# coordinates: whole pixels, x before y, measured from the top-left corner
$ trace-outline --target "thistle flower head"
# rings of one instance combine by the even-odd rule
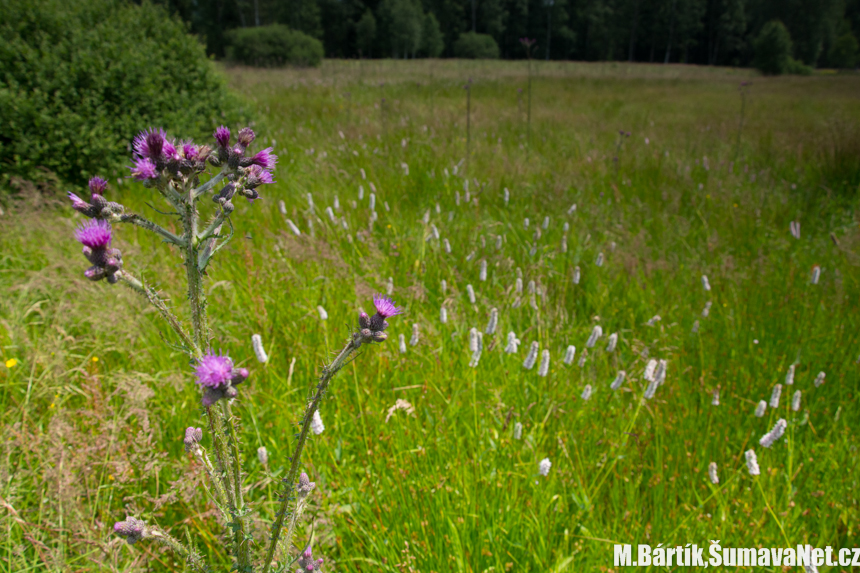
[[[86,247],[95,250],[103,250],[110,246],[112,238],[112,230],[111,226],[108,222],[101,220],[90,220],[80,225],[75,233],[76,239]]]
[[[216,129],[213,135],[219,147],[224,148],[228,146],[231,135],[230,130],[226,127],[222,125]]]
[[[384,319],[401,314],[405,311],[400,307],[397,307],[395,302],[388,297],[380,294],[376,294],[373,299],[374,305],[377,311],[377,314]]]
[[[88,203],[72,192],[67,193],[68,198],[72,201],[72,208],[88,217],[93,217],[96,213],[96,209],[92,205]]]
[[[123,521],[114,523],[114,530],[116,534],[126,539],[127,543],[133,544],[148,536],[149,533],[144,522],[133,517],[128,517]]]
[[[106,189],[107,185],[107,181],[100,177],[96,176],[89,180],[88,184],[90,191],[94,194],[103,195]]]
[[[184,159],[189,160],[194,160],[198,157],[199,153],[197,146],[193,144],[193,142],[190,141],[181,143],[181,153]]]
[[[241,129],[238,133],[237,137],[238,143],[244,147],[248,147],[255,139],[255,133],[250,127],[246,127]]]
[[[320,569],[324,562],[322,558],[315,560],[313,559],[312,550],[309,545],[302,553],[298,560],[298,564],[300,568],[297,572],[312,572]]]
[[[299,483],[297,489],[300,498],[306,497],[315,487],[315,482],[311,482],[307,473],[301,472],[299,479]]]
[[[195,371],[197,378],[197,383],[201,386],[209,388],[221,388],[229,384],[233,377],[233,362],[227,355],[207,354],[198,361],[198,365]]]
[[[157,160],[161,158],[164,151],[165,143],[167,142],[165,130],[161,128],[150,128],[138,134],[133,141],[133,147],[135,154],[142,158],[147,158],[153,160]]]
[[[138,157],[135,161],[135,165],[129,168],[133,177],[139,181],[149,180],[158,178],[158,171],[155,163],[148,157]]]
[[[260,151],[250,158],[251,165],[256,165],[268,170],[273,169],[278,160],[277,156],[271,153],[274,148],[270,147]]]

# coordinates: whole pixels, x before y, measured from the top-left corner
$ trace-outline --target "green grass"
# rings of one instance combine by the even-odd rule
[[[258,112],[258,147],[273,145],[281,158],[276,180],[253,205],[236,201],[236,239],[211,266],[208,287],[215,346],[253,372],[239,399],[246,473],[261,533],[276,509],[267,499],[285,470],[301,407],[321,368],[350,332],[359,309],[393,277],[394,297],[408,312],[392,321],[389,341],[366,350],[336,378],[321,411],[327,430],[308,444],[304,466],[318,486],[309,515],[328,571],[555,571],[612,569],[612,542],[681,545],[719,539],[723,546],[858,546],[858,355],[860,351],[860,221],[858,217],[860,76],[753,79],[738,149],[741,71],[678,66],[538,64],[533,82],[531,142],[525,140],[525,64],[438,62],[329,62],[314,71],[227,70],[233,86]],[[128,546],[111,534],[112,524],[132,512],[184,536],[183,527],[225,572],[230,560],[219,552],[222,532],[195,481],[203,475],[181,447],[184,427],[203,423],[188,361],[164,343],[168,331],[131,291],[82,278],[87,264],[70,234],[80,219],[54,198],[37,195],[6,204],[0,228],[0,356],[18,364],[0,371],[3,438],[0,453],[0,572],[183,570],[155,545]],[[160,287],[182,309],[184,273],[178,255],[138,228],[122,226],[117,232],[126,267]],[[114,173],[109,197],[169,225],[154,194]],[[651,401],[643,401],[645,352],[668,361],[668,378]],[[469,368],[468,329],[485,330],[491,307],[501,315],[477,368]],[[780,407],[757,419],[752,413],[796,361],[795,385],[784,388]],[[532,340],[552,353],[548,377],[521,366]],[[514,308],[517,268],[546,293]],[[756,442],[781,417],[789,422],[785,436],[769,451]],[[582,368],[577,363],[597,317],[605,334]],[[472,78],[471,156],[466,160],[465,80]],[[330,222],[324,210],[338,196],[349,230]],[[753,446],[763,473],[754,480],[746,471],[742,453]],[[413,324],[420,324],[420,343],[399,354],[397,335],[410,336]],[[260,332],[271,361],[257,364],[249,340]],[[453,250],[448,255],[422,220],[426,211]],[[368,230],[370,183],[376,187],[378,221]],[[523,341],[516,357],[502,352],[510,330]],[[279,199],[304,234],[293,236],[278,208]],[[414,414],[386,414],[399,398],[412,403]],[[269,449],[269,475],[255,459],[260,444]],[[577,362],[567,367],[561,360],[568,344],[577,346]],[[620,333],[616,353],[605,353],[606,335]],[[708,463],[719,464],[720,485],[708,482]],[[622,368],[628,375],[621,391],[608,386]],[[803,392],[801,412],[790,411],[791,393]],[[552,460],[549,477],[538,476],[538,461]],[[800,241],[788,233],[793,219],[803,224]],[[813,265],[823,268],[819,285],[809,284]],[[477,305],[468,304],[466,284],[476,287]],[[471,203],[465,204],[463,173],[470,179]],[[488,280],[478,280],[481,259],[488,261]],[[595,389],[589,402],[579,398],[586,383]],[[534,231],[548,215],[549,225],[534,242]],[[828,375],[819,389],[811,383],[820,370]],[[719,386],[721,405],[711,406],[712,391]],[[521,441],[511,435],[517,421],[524,427]],[[448,308],[448,324],[439,323],[440,306]],[[317,305],[328,310],[328,321],[318,320]]]

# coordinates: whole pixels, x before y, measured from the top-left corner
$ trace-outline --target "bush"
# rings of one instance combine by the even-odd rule
[[[828,55],[828,61],[831,66],[841,69],[852,69],[857,65],[858,57],[858,51],[860,51],[857,40],[849,30],[839,36],[830,48]]]
[[[230,31],[227,35],[228,46],[227,51],[228,58],[248,65],[266,67],[279,67],[289,65],[304,67],[317,67],[321,62],[324,55],[323,45],[320,41],[298,30],[292,30],[282,24],[250,28],[241,28]]]
[[[210,133],[216,123],[238,121],[238,106],[196,39],[187,34],[185,25],[152,4],[135,5],[119,0],[29,0],[25,2],[0,2],[0,126],[0,181],[8,183],[12,176],[40,180],[39,172],[51,171],[67,182],[83,185],[92,174],[106,174],[125,165],[129,143],[143,126],[169,125],[178,131],[172,135],[195,137]]]
[[[804,63],[793,58],[789,58],[789,61],[785,72],[789,74],[798,75],[813,75],[813,68],[804,64]]]
[[[754,43],[754,66],[767,75],[779,75],[787,72],[791,63],[792,43],[789,32],[780,20],[772,20],[764,25]]]
[[[495,59],[499,58],[499,48],[492,36],[484,34],[479,34],[472,32],[460,34],[459,38],[455,42],[453,47],[455,57],[471,59]]]

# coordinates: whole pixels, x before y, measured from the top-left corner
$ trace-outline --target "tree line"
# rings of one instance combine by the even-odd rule
[[[857,62],[857,39],[860,35],[860,0],[155,0],[188,23],[191,31],[203,39],[209,53],[219,58],[225,55],[225,32],[234,27],[252,27],[281,24],[321,40],[327,58],[382,58],[449,57],[460,55],[458,49],[472,34],[491,37],[501,58],[513,59],[526,57],[520,38],[532,38],[538,42],[531,52],[534,58],[672,63],[743,66],[753,63],[755,40],[769,21],[780,20],[790,34],[793,58],[811,67],[853,67]]]

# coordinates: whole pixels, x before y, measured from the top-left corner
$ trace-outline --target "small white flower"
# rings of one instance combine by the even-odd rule
[[[645,323],[647,327],[648,326],[654,326],[656,323],[661,321],[661,319],[660,315],[655,315]]]
[[[420,336],[419,335],[419,326],[417,323],[413,323],[412,334],[410,341],[410,346],[415,346],[418,344]]]
[[[451,253],[451,246],[449,241],[447,238],[443,239],[443,247],[446,253],[449,254]]]
[[[498,311],[496,308],[492,308],[490,312],[490,316],[486,330],[486,334],[490,335],[494,334],[497,326],[498,320]]]
[[[697,333],[699,330],[699,322],[697,319],[694,323],[692,328],[691,331],[693,334]]]
[[[517,352],[520,340],[516,338],[516,334],[512,331],[507,334],[507,343],[505,348],[505,352],[509,354],[514,354]]]
[[[755,416],[760,418],[763,417],[766,411],[767,407],[767,402],[763,400],[762,400],[757,404],[755,412]]]
[[[513,435],[514,439],[519,440],[522,438],[522,434],[523,428],[522,423],[518,422],[514,424]]]
[[[440,283],[440,288],[443,295],[447,294],[447,281],[443,278]]]
[[[476,253],[477,252],[473,251],[466,256],[466,261],[469,262],[476,256]]]
[[[614,351],[616,347],[618,338],[618,333],[613,333],[609,336],[606,351],[610,353]]]
[[[533,368],[537,359],[539,348],[539,343],[536,341],[534,341],[531,346],[529,353],[524,361],[523,366],[527,371]]]
[[[285,203],[283,200],[279,200],[278,205],[279,210],[282,215],[285,216],[287,215],[287,211]]]
[[[811,284],[816,285],[818,284],[820,277],[821,272],[821,268],[817,265],[816,264],[813,268],[811,280]]]
[[[609,388],[614,391],[619,389],[625,380],[626,374],[624,370],[618,372],[616,377]]]
[[[770,408],[778,408],[780,400],[782,385],[780,384],[775,384],[773,388],[772,393],[769,404]]]
[[[545,216],[542,226],[543,229],[546,230],[548,229],[550,221],[550,217],[549,216]]]
[[[504,201],[505,205],[508,205],[510,197],[510,193],[508,189],[509,188],[504,188]]]
[[[603,334],[602,328],[600,325],[596,325],[593,329],[591,334],[588,339],[586,343],[586,348],[593,348],[598,340]]]
[[[328,315],[325,309],[321,306],[317,306],[317,310],[319,315],[320,320],[327,320],[328,316]]]
[[[544,349],[541,354],[541,361],[538,370],[538,375],[542,377],[546,377],[548,373],[550,362],[550,353],[548,349]]]
[[[266,363],[269,358],[265,351],[262,341],[261,335],[257,334],[252,334],[252,344],[254,352],[257,358],[260,363]]]
[[[503,236],[501,235],[497,235],[496,238],[495,246],[496,250],[500,250],[502,249],[503,241]]]
[[[446,324],[448,320],[447,311],[445,307],[444,306],[440,308],[440,321],[442,324]]]
[[[796,221],[792,221],[791,223],[790,221],[790,231],[792,235],[795,239],[800,239],[800,223]]]
[[[792,396],[791,407],[792,411],[799,411],[801,406],[801,402],[802,396],[801,390],[797,390]]]
[[[476,303],[476,299],[475,292],[471,284],[467,284],[466,288],[467,294],[468,297],[471,304],[475,304]]]
[[[588,401],[590,398],[592,394],[592,386],[590,385],[586,385],[581,395],[581,399],[584,401]]]
[[[564,364],[568,365],[572,364],[575,358],[576,349],[574,345],[569,345],[565,353],[563,360]]]
[[[335,194],[333,202],[333,206],[334,210],[340,210],[340,206],[338,197]]]
[[[796,364],[792,364],[788,368],[785,379],[785,385],[793,385],[794,381],[795,369]]]
[[[399,333],[399,351],[401,354],[405,354],[407,352],[407,348],[406,344],[405,335],[401,333],[400,335]]]
[[[659,361],[654,374],[654,380],[658,385],[662,385],[665,381],[666,377],[667,361],[662,359]]]
[[[311,431],[316,435],[320,435],[325,429],[319,410],[316,410],[313,415],[310,427]]]
[[[751,476],[755,476],[760,475],[760,469],[757,462],[757,458],[754,450],[750,449],[745,452],[745,457],[748,470]]]
[[[481,281],[486,281],[487,279],[487,261],[485,260],[481,260],[480,264],[479,279]]]
[[[520,295],[523,291],[523,283],[522,278],[518,277],[517,277],[515,281],[515,292]]]
[[[719,388],[718,388],[713,391],[711,406],[719,406],[720,404],[720,392]]]
[[[541,476],[547,476],[550,470],[552,464],[548,458],[545,458],[539,462],[539,472]]]
[[[603,252],[600,252],[597,257],[595,262],[596,266],[601,267],[603,267],[602,266],[604,262],[604,256]]]
[[[477,328],[472,327],[469,332],[469,350],[474,353],[478,350],[478,332]]]
[[[440,233],[436,225],[435,224],[431,224],[431,237],[435,240],[440,240]]]
[[[709,316],[709,312],[712,305],[712,301],[707,301],[709,302],[706,302],[705,306],[702,312],[702,316],[703,318],[707,318]]]
[[[573,284],[578,285],[580,281],[581,275],[580,268],[581,267],[577,266],[574,268],[573,275]]]
[[[267,450],[265,446],[260,446],[257,450],[257,454],[258,460],[261,465],[267,465],[268,459],[268,454]]]
[[[764,435],[759,441],[760,445],[766,448],[770,448],[776,440],[778,440],[784,433],[788,423],[783,419],[779,419],[771,431]]]
[[[314,208],[314,204],[313,197],[311,193],[307,193],[306,198],[307,196],[308,207],[311,212]]]
[[[301,236],[301,233],[297,226],[289,219],[286,220],[288,226],[293,233],[297,236]]]
[[[710,480],[714,485],[719,484],[719,479],[717,471],[717,466],[716,462],[712,462],[709,464],[708,471]]]
[[[529,218],[525,218],[524,221],[524,229],[528,229],[529,227],[530,221],[529,223]]]
[[[568,209],[567,214],[569,215],[573,214],[576,210],[577,209],[577,205],[575,203],[571,205],[572,206]]]
[[[333,210],[331,206],[327,207],[326,208],[325,213],[326,213],[332,223],[336,223],[336,218]]]
[[[821,371],[817,376],[814,382],[815,387],[819,387],[824,383],[826,375],[825,372]]]
[[[647,387],[643,397],[649,400],[653,398],[656,392],[656,390],[659,386],[659,384],[656,380],[652,380]]]
[[[391,295],[393,294],[394,286],[393,277],[389,277],[386,286],[386,294],[390,296]]]
[[[701,280],[702,280],[702,284],[705,291],[710,291],[711,287],[709,283],[708,278],[706,275],[702,275]]]
[[[363,200],[364,194],[364,187],[361,185],[359,185],[358,192],[358,198],[359,200]]]

